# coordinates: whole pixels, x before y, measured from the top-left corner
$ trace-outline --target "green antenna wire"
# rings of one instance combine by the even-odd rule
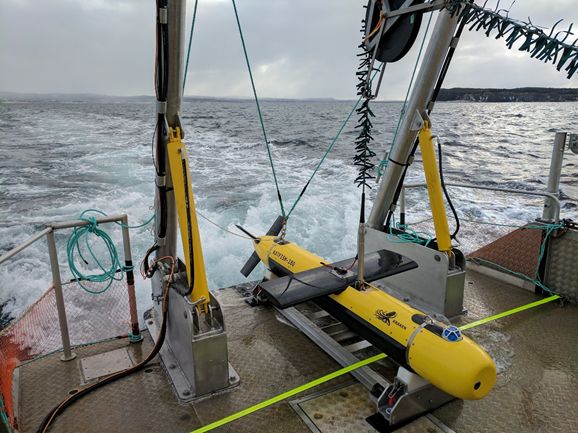
[[[267,134],[255,85],[247,50],[238,13],[235,0],[232,0],[236,20],[243,50],[246,63],[253,92],[261,127],[266,146],[269,159],[277,193],[282,215],[284,218],[286,215],[275,169],[270,148],[270,143]]]
[[[193,11],[191,27],[189,35],[189,39],[186,59],[185,68],[183,79],[183,94],[184,94],[187,76],[190,56],[191,49],[194,30],[195,26],[197,10],[198,0],[195,0]]]

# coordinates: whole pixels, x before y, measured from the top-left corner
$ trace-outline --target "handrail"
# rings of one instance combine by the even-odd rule
[[[40,232],[30,237],[22,243],[1,256],[0,257],[0,265],[39,240],[53,230],[59,230],[68,228],[85,226],[91,223],[85,220],[69,220],[66,221],[50,223],[46,224],[46,228]],[[127,214],[121,214],[97,218],[96,217],[96,222],[100,224],[114,222],[124,222],[127,218]]]
[[[76,355],[71,350],[65,306],[62,290],[62,285],[55,239],[53,234],[57,230],[86,226],[93,222],[84,219],[47,223],[46,228],[29,238],[0,257],[0,265],[13,257],[39,240],[46,236],[52,276],[54,293],[58,315],[63,351],[62,361],[67,361],[74,359]],[[138,317],[136,307],[136,301],[129,232],[128,218],[126,214],[104,216],[93,219],[97,223],[120,223],[122,230],[123,244],[127,277],[127,288],[128,292],[131,327],[130,339],[133,343],[141,340],[138,324]]]
[[[21,244],[15,247],[6,253],[0,256],[0,264],[1,264],[8,260],[37,241],[47,234],[53,230],[52,227],[48,227],[29,238]]]
[[[500,188],[488,186],[477,185],[457,183],[446,182],[445,186],[494,191],[525,195],[545,197],[551,199],[555,207],[555,212],[554,223],[559,224],[561,204],[559,198],[554,194],[548,192],[534,191],[530,191],[507,188]],[[410,183],[408,184],[404,184],[402,190],[402,195],[400,198],[400,212],[405,214],[405,189],[410,188],[427,187],[426,183]]]

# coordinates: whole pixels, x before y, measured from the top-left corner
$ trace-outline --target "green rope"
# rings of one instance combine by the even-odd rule
[[[411,77],[406,93],[404,101],[401,109],[393,139],[392,139],[389,152],[386,154],[390,154],[398,134],[401,123],[405,115],[405,111],[407,103],[409,96],[418,67],[425,43],[432,19],[434,13],[430,13],[428,21],[416,60]],[[382,159],[379,163],[377,169],[377,175],[379,179],[383,174],[383,170],[386,168],[388,161],[387,159]]]
[[[317,173],[319,169],[324,162],[326,158],[333,148],[350,119],[357,108],[363,97],[360,96],[353,106],[349,113],[343,121],[336,134],[317,165],[304,187],[292,206],[286,217],[287,220],[297,205],[304,194],[309,185]],[[375,71],[371,79],[373,80],[379,71]]]
[[[477,258],[468,258],[468,260],[474,263],[481,264],[486,264],[497,268],[501,271],[518,277],[527,281],[539,287],[548,293],[553,294],[554,292],[537,279],[529,277],[525,274],[511,270],[497,263],[490,260],[485,259],[475,257]]]
[[[266,146],[269,159],[277,193],[282,215],[285,219],[286,215],[280,190],[270,148],[270,143],[267,134],[255,85],[247,50],[238,13],[235,0],[232,0],[232,3],[238,28],[241,42],[247,67],[252,88],[263,135]]]
[[[187,75],[191,50],[193,34],[195,26],[197,10],[198,2],[198,0],[195,0],[193,11],[192,19],[191,28],[189,35],[189,39],[188,46],[185,68],[183,80],[183,94],[184,94]]]
[[[490,225],[501,227],[509,227],[523,229],[536,229],[545,230],[546,232],[540,246],[536,269],[532,277],[505,267],[493,261],[476,257],[467,260],[480,264],[485,264],[496,268],[501,271],[515,276],[530,282],[550,295],[555,293],[541,281],[539,274],[540,265],[544,257],[548,240],[552,233],[556,230],[564,227],[563,223],[538,225],[512,225],[470,220],[466,220],[474,223]],[[393,220],[392,226],[406,233],[393,233],[390,226],[389,234],[396,237],[399,240],[392,242],[407,243],[415,243],[427,246],[432,241],[433,236],[425,232],[419,232],[411,229],[409,224],[404,225],[397,223]]]
[[[110,236],[103,230],[99,228],[95,217],[85,216],[89,212],[97,213],[104,216],[108,214],[96,209],[88,209],[81,213],[79,219],[89,223],[81,227],[75,227],[67,242],[67,258],[70,271],[81,288],[87,292],[93,294],[100,294],[105,292],[109,289],[113,282],[122,280],[124,272],[132,270],[132,267],[121,266],[119,256],[116,248]],[[84,241],[86,251],[88,251],[93,261],[102,272],[87,275],[78,269],[75,258],[75,251],[85,264],[89,263],[81,252],[80,243]],[[95,254],[89,241],[91,235],[95,236],[103,242],[107,250],[109,266],[105,267]],[[99,290],[93,290],[82,283],[82,281],[88,281],[98,283],[107,283],[103,289]],[[125,228],[139,228],[148,224],[154,219],[154,215],[144,223],[134,226],[127,225],[119,222],[115,223]],[[120,269],[120,276],[116,276]]]
[[[554,292],[542,282],[539,274],[540,266],[543,260],[545,254],[547,242],[551,235],[555,230],[563,228],[565,225],[560,223],[556,224],[532,225],[521,226],[482,222],[480,221],[476,223],[505,227],[510,227],[524,229],[536,229],[545,230],[546,232],[540,246],[536,269],[532,277],[505,267],[493,261],[477,257],[469,258],[473,263],[489,265],[501,271],[525,280],[533,284],[549,294],[554,294]]]
[[[416,231],[410,228],[408,224],[401,224],[395,222],[395,216],[392,214],[393,222],[388,228],[388,234],[398,239],[391,242],[398,243],[414,243],[426,246],[427,247],[431,243],[433,239],[432,235],[426,232]],[[404,232],[405,233],[394,233],[392,227],[394,227]]]

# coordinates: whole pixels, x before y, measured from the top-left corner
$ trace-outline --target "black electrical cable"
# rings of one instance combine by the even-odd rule
[[[439,139],[437,140],[438,154],[438,162],[440,178],[442,189],[446,198],[448,204],[451,210],[455,220],[456,226],[454,231],[452,235],[451,234],[451,239],[456,239],[457,234],[459,233],[460,227],[460,222],[459,217],[455,208],[447,191],[444,179],[443,170],[443,164],[442,160],[443,158],[442,147]]]
[[[156,37],[155,74],[155,90],[156,96],[159,106],[159,111],[157,115],[157,120],[153,136],[153,142],[156,141],[156,149],[153,149],[153,162],[157,177],[161,178],[165,176],[167,163],[166,158],[166,146],[169,140],[169,128],[166,113],[166,105],[168,90],[168,71],[169,67],[168,58],[168,25],[162,16],[163,12],[167,11],[167,0],[157,0]],[[168,190],[165,184],[157,184],[158,197],[160,212],[157,229],[157,237],[162,239],[166,236],[168,212],[167,205],[167,196]]]
[[[66,398],[51,410],[44,418],[36,433],[46,433],[54,420],[58,416],[68,407],[81,398],[87,395],[93,391],[105,385],[127,376],[140,370],[154,358],[159,352],[164,342],[166,334],[168,306],[168,295],[175,264],[173,257],[166,257],[172,259],[171,272],[170,277],[165,287],[163,296],[162,307],[162,322],[157,341],[149,355],[140,363],[130,368],[112,374],[99,381],[81,389],[76,393]]]

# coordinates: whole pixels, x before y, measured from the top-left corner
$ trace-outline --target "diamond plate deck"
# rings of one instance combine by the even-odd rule
[[[524,432],[531,433],[578,433],[578,307],[567,305],[562,308],[554,302],[488,324],[465,332],[489,352],[497,364],[498,376],[496,387],[485,399],[477,401],[454,401],[435,411],[433,415],[457,432],[493,433],[497,432],[510,433]],[[542,298],[537,295],[474,272],[468,272],[465,296],[468,313],[462,323],[469,322]]]
[[[545,281],[547,286],[559,293],[565,295],[573,304],[578,304],[578,266],[575,265],[578,261],[578,231],[574,230],[570,230],[559,237],[554,237],[551,242],[546,274]]]
[[[279,321],[272,309],[263,305],[252,309],[243,303],[236,290],[222,290],[219,295],[224,308],[229,337],[230,362],[241,375],[241,385],[230,392],[193,404],[179,405],[157,360],[144,370],[98,390],[71,406],[54,424],[51,432],[187,432],[338,369],[337,364],[323,353],[297,330]],[[466,332],[487,349],[496,361],[499,371],[497,387],[484,400],[469,402],[455,401],[435,411],[434,415],[458,433],[516,433],[522,431],[531,433],[578,432],[578,405],[576,395],[578,384],[578,309],[574,306],[559,307],[555,302]],[[55,354],[19,367],[20,385],[19,432],[35,432],[41,419],[53,406],[81,383],[80,358],[125,347],[136,364],[153,346],[147,335],[142,344],[130,345],[125,338],[76,349],[79,358],[63,364]],[[467,277],[465,303],[468,313],[460,322],[465,323],[540,299],[537,295],[470,271]],[[286,401],[247,416],[215,430],[219,433],[306,433],[311,431]],[[352,391],[348,400],[338,393],[317,401],[328,405],[331,397],[343,400],[348,412],[369,412],[367,397]],[[309,394],[319,393],[351,380],[349,375],[294,397],[299,399]],[[423,418],[405,427],[411,431],[430,433],[438,432]],[[351,424],[345,424],[344,430],[353,433],[364,432]],[[386,373],[394,369],[382,368]]]
[[[130,358],[127,348],[121,348],[119,349],[88,357],[82,358],[80,361],[84,382],[86,382],[129,368],[133,367],[134,364]]]
[[[365,387],[358,383],[342,387],[318,396],[306,397],[291,403],[301,415],[314,433],[375,433],[374,429],[367,423],[365,419],[376,412],[375,403],[371,400]],[[395,433],[443,433],[434,423],[425,417],[422,417],[398,429]]]
[[[517,272],[530,276],[534,275],[538,264],[538,259],[540,247],[542,240],[543,230],[519,228],[469,254],[469,258],[478,258],[485,259],[511,270]]]

